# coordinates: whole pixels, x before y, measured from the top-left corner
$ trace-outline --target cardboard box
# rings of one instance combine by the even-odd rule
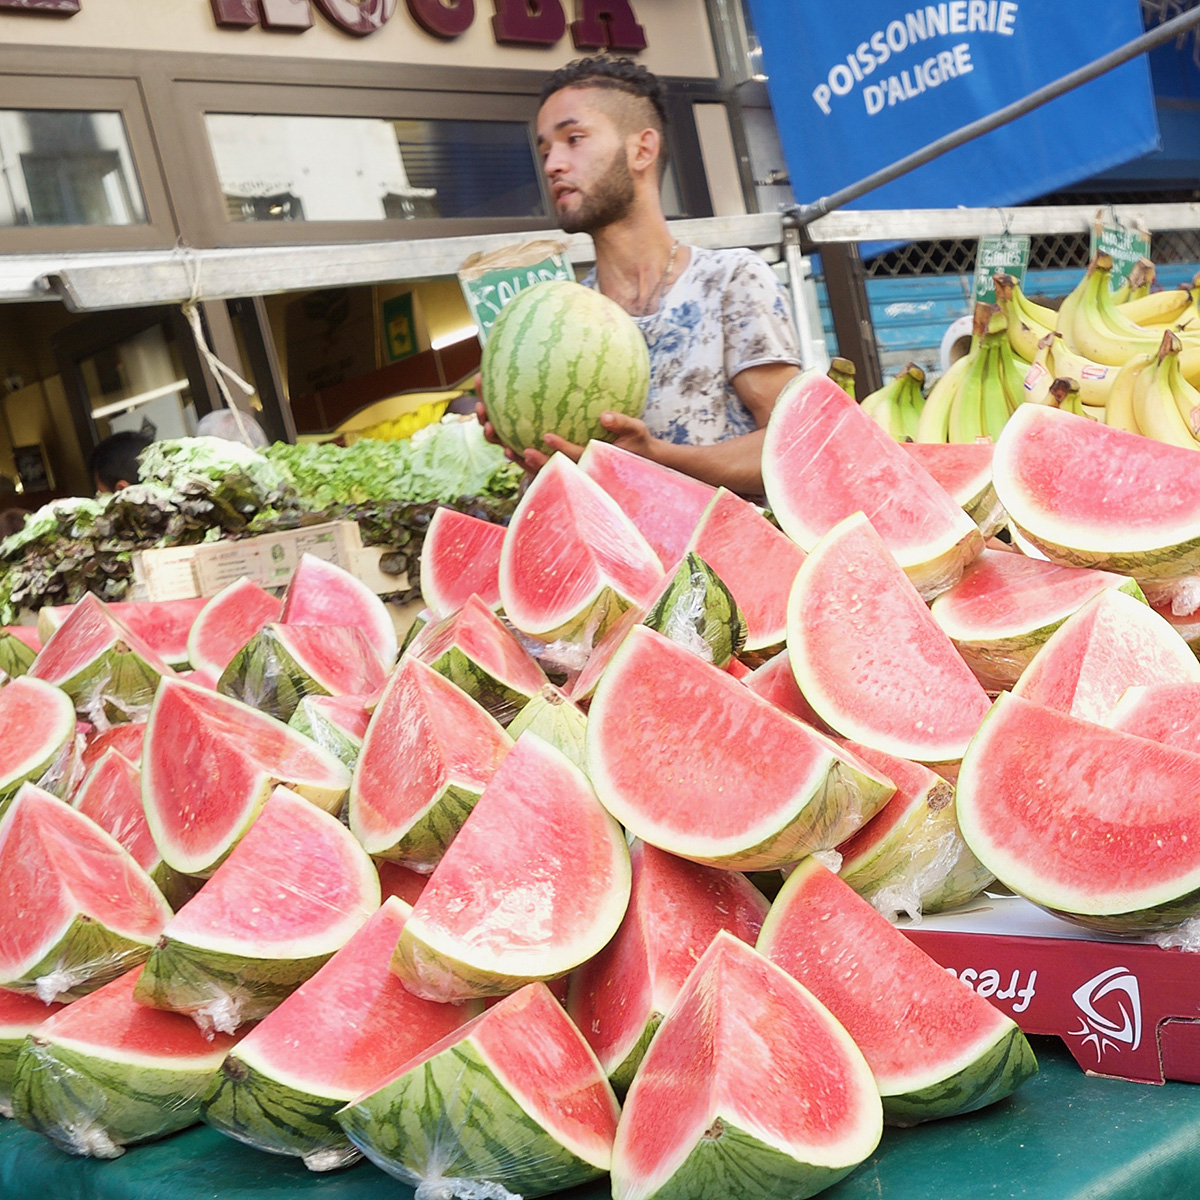
[[[1107,939],[1053,917],[1019,897],[984,897],[955,912],[927,917],[918,925],[901,925],[903,932],[929,955],[1015,1020],[1026,1033],[1059,1036],[1085,1073],[1159,1084],[1168,1079],[1200,1083],[1200,954],[1165,948],[1145,941]]]
[[[244,575],[265,588],[285,587],[304,552],[314,554],[352,572],[378,594],[407,590],[407,576],[389,576],[378,569],[380,550],[363,546],[359,526],[353,521],[337,521],[243,539],[230,539],[198,545],[147,550],[134,555],[135,577],[129,599],[170,600],[213,594]]]

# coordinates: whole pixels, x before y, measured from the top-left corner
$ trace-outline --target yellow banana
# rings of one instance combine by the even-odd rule
[[[1022,313],[1016,299],[1019,290],[1012,276],[997,274],[994,278],[997,303],[1007,320],[1007,335],[1012,349],[1026,361],[1031,361],[1035,358],[1039,342],[1053,327],[1053,322],[1048,326],[1038,322]]]
[[[1105,404],[1117,372],[1118,367],[1096,363],[1081,355],[1072,352],[1067,346],[1063,337],[1056,330],[1048,364],[1057,376],[1076,379],[1079,383],[1082,403],[1099,407]]]
[[[1189,347],[1184,349],[1180,355],[1179,363],[1182,376],[1195,386],[1200,387],[1200,347]]]
[[[955,443],[971,443],[983,434],[982,411],[982,385],[990,350],[981,344],[956,394],[950,411],[948,427],[949,441]]]
[[[1143,433],[1165,443],[1200,450],[1200,444],[1193,436],[1180,411],[1170,384],[1170,366],[1172,361],[1176,361],[1181,345],[1176,335],[1168,330],[1164,334],[1153,363],[1140,374],[1134,389],[1134,409],[1137,422]]]
[[[1158,340],[1154,334],[1119,316],[1109,297],[1108,282],[1111,269],[1111,258],[1105,254],[1098,254],[1089,266],[1074,311],[1070,330],[1063,333],[1073,351],[1103,365],[1120,366],[1135,354],[1154,349]]]
[[[1083,408],[1079,398],[1079,389],[1077,381],[1063,377],[1058,377],[1053,380],[1049,390],[1050,402],[1062,410],[1067,411],[1080,416],[1084,415]]]
[[[1003,277],[1011,283],[1013,301],[1017,311],[1025,322],[1032,327],[1040,326],[1046,329],[1053,329],[1058,314],[1055,310],[1037,303],[1025,294],[1015,277],[1008,275]]]
[[[899,441],[904,440],[904,433],[898,409],[899,392],[902,386],[902,376],[897,376],[872,393],[865,397],[861,403],[862,410],[890,436]]]
[[[1175,398],[1178,409],[1193,437],[1200,441],[1200,391],[1185,378],[1180,369],[1180,354],[1175,354],[1171,356],[1168,368],[1168,384]]]
[[[949,416],[956,393],[972,362],[972,355],[977,352],[974,347],[971,352],[954,361],[933,384],[923,406],[918,423],[916,441],[928,443],[945,443],[948,439],[948,426]]]
[[[1172,325],[1182,319],[1192,304],[1191,291],[1182,286],[1174,289],[1155,292],[1117,306],[1119,313],[1141,327]]]
[[[1060,335],[1056,333],[1048,333],[1038,344],[1038,351],[1025,376],[1022,390],[1021,403],[1047,404],[1050,386],[1056,376],[1049,362],[1051,348]]]
[[[982,432],[993,440],[998,439],[1010,414],[1010,409],[1005,391],[998,344],[986,345],[984,366],[980,388],[981,399],[980,420]]]
[[[846,358],[834,357],[831,361],[827,373],[830,379],[840,387],[853,399],[856,395],[856,369],[855,364]]]
[[[1133,433],[1142,433],[1135,415],[1133,401],[1135,388],[1140,374],[1154,362],[1156,356],[1148,353],[1134,356],[1115,373],[1104,410],[1104,422],[1110,426]]]

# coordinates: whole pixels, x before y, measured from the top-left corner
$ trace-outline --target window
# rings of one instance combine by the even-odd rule
[[[146,224],[146,211],[121,113],[42,109],[0,109],[0,226],[121,226]]]
[[[228,113],[207,113],[204,118],[228,218],[232,222],[359,221],[507,217],[544,217],[546,213],[528,126],[524,122]]]

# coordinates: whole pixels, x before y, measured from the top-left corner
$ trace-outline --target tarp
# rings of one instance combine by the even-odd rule
[[[1089,0],[1085,4],[1043,0],[951,0],[921,5],[899,0],[750,0],[751,15],[762,46],[768,87],[797,203],[812,203],[956,129],[989,114],[1140,36],[1143,29],[1138,0]],[[1044,195],[1157,149],[1159,138],[1148,64],[1144,55],[861,198],[855,207],[891,208],[1013,205]]]

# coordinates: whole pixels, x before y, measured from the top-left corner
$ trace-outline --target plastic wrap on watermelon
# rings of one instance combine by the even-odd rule
[[[1174,928],[1151,935],[1149,940],[1166,949],[1176,949],[1193,953],[1200,952],[1200,916],[1194,916]]]
[[[37,786],[64,800],[70,799],[86,774],[85,753],[87,745],[86,724],[79,723],[73,736],[65,742],[41,776],[36,780]]]
[[[66,1153],[109,1160],[122,1155],[126,1145],[153,1140],[198,1122],[201,1098],[237,1038],[223,1035],[207,1039],[187,1017],[143,1007],[134,1001],[131,994],[141,971],[138,967],[55,1014],[30,1033],[17,1056],[12,1093],[13,1116],[20,1124],[49,1138]]]
[[[1148,602],[1154,607],[1160,609],[1169,609],[1172,616],[1179,618],[1193,616],[1200,608],[1200,576],[1194,575],[1168,581],[1139,581]]]
[[[688,552],[641,622],[683,646],[706,661],[723,668],[742,651],[747,636],[746,621],[730,590],[705,561],[693,552]]]
[[[308,695],[300,701],[288,722],[294,728],[342,761],[348,768],[353,769],[361,752],[367,725],[377,697]]]
[[[598,1178],[609,1170],[619,1108],[598,1061],[571,1020],[544,984],[534,983],[520,989],[407,1063],[379,1088],[347,1105],[336,1116],[352,1142],[377,1166],[415,1189],[417,1200],[531,1200]]]

